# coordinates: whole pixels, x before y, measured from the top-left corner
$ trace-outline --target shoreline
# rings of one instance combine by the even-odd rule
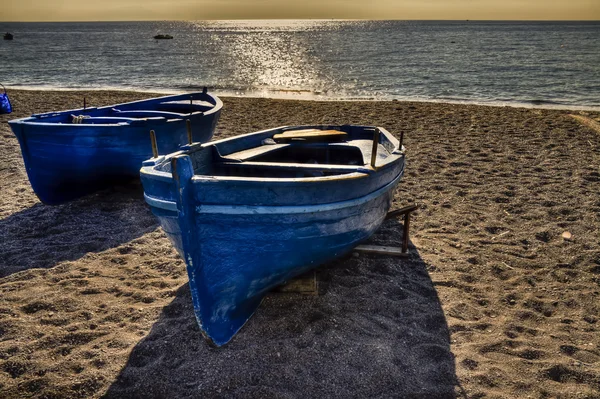
[[[272,91],[262,95],[258,92],[241,93],[227,90],[226,91],[208,89],[219,97],[230,98],[264,99],[321,102],[390,102],[413,103],[449,104],[458,105],[470,105],[503,108],[503,107],[533,109],[569,111],[600,112],[600,105],[595,106],[562,104],[551,101],[537,100],[527,101],[488,101],[466,100],[413,98],[373,97],[362,98],[358,97],[339,97],[335,96],[329,97],[324,96],[320,97],[320,94],[302,90],[288,90]],[[101,92],[134,93],[167,95],[184,94],[188,92],[201,91],[202,86],[188,90],[169,90],[113,87],[101,88],[83,88],[49,87],[21,86],[6,86],[6,90],[17,91],[66,92]],[[278,95],[277,93],[288,93]]]
[[[7,397],[53,398],[190,397],[292,397],[303,391],[314,397],[412,397],[416,398],[517,397],[595,398],[600,388],[600,185],[600,134],[563,110],[410,102],[304,101],[223,97],[224,107],[213,140],[283,125],[316,124],[357,124],[381,126],[397,136],[403,132],[407,155],[407,170],[394,196],[393,210],[415,202],[421,206],[411,217],[410,257],[404,259],[372,255],[348,256],[318,268],[319,295],[307,297],[272,293],[231,343],[218,350],[207,346],[195,321],[185,267],[144,200],[140,183],[117,186],[60,206],[43,206],[31,190],[17,141],[6,121],[43,112],[79,108],[84,95],[90,108],[151,97],[150,93],[102,91],[13,91],[9,92],[15,113],[0,116],[0,277],[0,392]],[[389,219],[368,242],[375,245],[398,246],[402,236],[402,224]],[[600,121],[600,112],[585,112],[590,127]]]

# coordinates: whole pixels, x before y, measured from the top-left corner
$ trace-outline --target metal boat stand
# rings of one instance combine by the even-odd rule
[[[403,228],[402,247],[377,246],[373,245],[359,245],[353,249],[357,252],[370,253],[384,255],[389,255],[399,257],[408,257],[408,251],[410,224],[410,216],[412,212],[418,209],[418,204],[413,204],[399,209],[388,212],[385,220],[404,216]],[[289,281],[285,284],[276,288],[273,292],[284,293],[291,293],[318,296],[318,281],[315,269],[308,272]]]
[[[408,250],[410,222],[410,214],[418,208],[418,204],[413,204],[399,209],[388,212],[386,219],[404,216],[402,247],[400,248],[396,247],[369,245],[360,245],[355,248],[356,252],[370,253],[402,257],[406,257],[409,255]]]

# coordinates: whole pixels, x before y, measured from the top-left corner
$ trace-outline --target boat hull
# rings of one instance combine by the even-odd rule
[[[194,254],[186,248],[182,234],[182,227],[177,212],[155,206],[151,208],[158,218],[163,229],[177,250],[186,261],[196,316],[205,337],[218,346],[226,344],[253,314],[268,291],[290,279],[316,267],[340,257],[371,236],[382,223],[391,205],[395,188],[403,174],[399,174],[392,182],[376,192],[352,200],[329,204],[293,207],[264,207],[257,213],[257,207],[216,207],[204,206],[194,216],[194,224],[198,234],[190,245],[202,248]]]
[[[341,126],[297,126],[276,128],[200,145],[191,145],[176,153],[146,161],[140,172],[145,198],[166,234],[186,263],[195,314],[202,333],[213,345],[220,346],[228,343],[255,311],[268,291],[294,277],[346,254],[373,234],[384,220],[393,200],[395,189],[404,173],[405,163],[404,148],[386,129],[363,126],[345,125]],[[320,131],[333,129],[348,136],[342,143],[319,142],[316,146],[309,143],[273,144],[272,138],[285,132],[304,131],[314,128]],[[364,159],[377,160],[367,167]]]
[[[188,142],[186,120],[190,120],[194,141],[205,142],[211,139],[220,114],[220,108],[214,112],[205,114],[201,113],[192,114],[182,119],[167,120],[163,118],[134,121],[133,123],[103,124],[76,124],[33,122],[21,119],[8,122],[19,142],[27,174],[31,185],[38,198],[45,204],[56,205],[69,201],[121,182],[139,178],[139,170],[144,160],[152,157],[152,147],[150,137],[150,130],[154,130],[156,134],[158,151],[164,154],[174,152]]]

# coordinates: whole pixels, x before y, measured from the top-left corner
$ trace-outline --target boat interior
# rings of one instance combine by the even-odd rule
[[[121,104],[116,106],[98,107],[42,114],[35,114],[26,121],[33,122],[64,124],[129,124],[150,119],[155,121],[166,120],[181,119],[193,113],[206,112],[215,107],[215,104],[204,100],[196,99],[178,99],[171,100],[165,97],[164,101],[158,101],[154,99],[147,101],[143,101]]]
[[[189,151],[196,175],[223,177],[274,178],[292,178],[332,176],[359,172],[369,174],[375,171],[373,164],[381,164],[394,152],[399,149],[398,142],[388,132],[383,133],[373,128],[358,129],[349,126],[336,129],[307,129],[289,130],[283,133],[250,136],[246,139],[225,141],[204,147],[199,151]],[[161,169],[166,172],[170,172],[170,162],[165,162]],[[373,148],[377,152],[372,160]],[[313,135],[307,136],[308,130],[312,131]]]

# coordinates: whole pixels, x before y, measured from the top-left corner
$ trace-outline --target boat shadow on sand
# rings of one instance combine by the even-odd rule
[[[64,261],[74,261],[91,252],[100,252],[130,241],[156,229],[159,224],[144,201],[141,184],[137,182],[108,189],[72,202],[56,206],[48,206],[40,203],[0,220],[0,277],[5,277],[14,273],[32,268],[50,268]]]
[[[351,255],[318,269],[319,296],[276,293],[269,294],[257,312],[228,345],[213,349],[203,340],[195,319],[188,283],[179,288],[173,301],[165,307],[148,335],[134,347],[125,366],[105,394],[104,398],[223,397],[376,397],[455,398],[464,396],[456,378],[454,356],[451,351],[449,329],[435,288],[427,271],[428,266],[411,243],[409,258],[403,259],[374,255]],[[385,223],[370,243],[390,245],[390,239],[401,238],[402,225],[393,219]]]

